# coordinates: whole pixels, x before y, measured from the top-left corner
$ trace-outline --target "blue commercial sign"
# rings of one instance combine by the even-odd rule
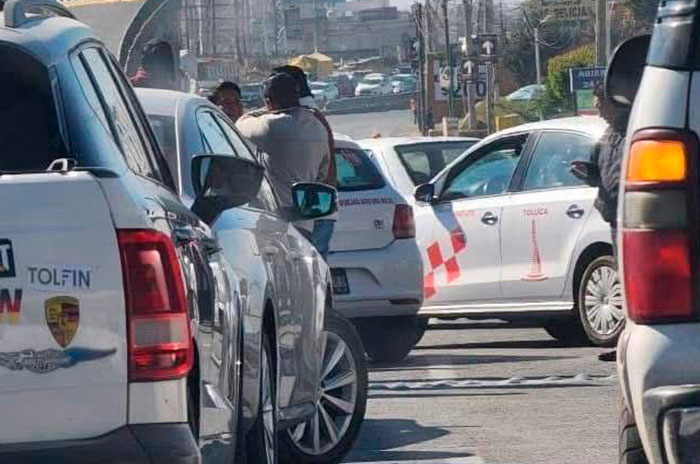
[[[579,90],[592,90],[598,85],[604,82],[607,69],[606,67],[588,67],[586,68],[570,68],[570,74],[571,92],[573,93]]]

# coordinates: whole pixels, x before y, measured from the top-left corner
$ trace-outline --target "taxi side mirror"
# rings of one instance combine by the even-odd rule
[[[414,197],[416,201],[426,203],[432,203],[434,200],[434,185],[430,183],[425,183],[427,184],[422,184],[416,187],[414,191]]]
[[[332,214],[337,211],[337,192],[335,188],[321,183],[313,183],[301,182],[293,185],[292,191],[292,195],[296,218],[308,220],[324,217]]]

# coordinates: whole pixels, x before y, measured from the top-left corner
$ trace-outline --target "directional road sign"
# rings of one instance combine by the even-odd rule
[[[495,34],[480,34],[478,37],[479,49],[480,55],[486,59],[491,60],[495,60],[498,54],[497,43],[497,38]]]

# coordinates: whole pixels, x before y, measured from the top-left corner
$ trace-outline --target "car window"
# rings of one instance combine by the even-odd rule
[[[337,190],[342,191],[373,190],[383,188],[385,184],[383,179],[378,170],[366,153],[362,150],[358,149],[342,148],[336,148],[335,151]]]
[[[571,162],[577,160],[589,160],[594,141],[585,135],[563,132],[544,132],[541,136],[533,153],[522,188],[524,191],[579,186],[584,185],[584,182],[575,177],[571,172]]]
[[[475,141],[466,141],[444,142],[432,142],[408,145],[400,145],[395,147],[395,150],[406,171],[414,185],[418,185],[429,182],[430,180],[470,147],[475,144]]]
[[[236,153],[232,145],[221,126],[217,123],[212,112],[208,111],[199,111],[196,116],[197,123],[199,128],[202,139],[202,144],[205,148],[206,152],[210,154],[222,154],[235,155]]]
[[[441,196],[441,200],[447,201],[464,198],[471,198],[499,194],[505,192],[516,169],[525,142],[528,137],[517,137],[513,139],[495,142],[481,149],[452,170],[449,175],[447,185]]]
[[[177,160],[177,145],[175,131],[175,118],[171,116],[149,114],[148,118],[157,141],[172,173],[177,176],[178,171]]]
[[[48,69],[29,55],[11,46],[0,46],[0,122],[0,170],[13,171],[45,170],[54,159],[66,157],[67,148],[60,131],[55,97],[51,85]],[[79,164],[84,164],[82,159],[78,159]],[[82,155],[77,153],[74,157]]]
[[[124,155],[129,168],[142,175],[154,178],[156,175],[144,147],[141,137],[129,111],[126,103],[114,79],[102,53],[97,48],[88,48],[81,53],[83,62],[92,75],[92,80],[96,83],[97,89],[101,97],[102,104],[114,130],[114,135]]]
[[[221,116],[215,113],[210,113],[214,118],[223,130],[229,142],[232,146],[236,155],[240,157],[254,161],[257,161],[253,155],[249,147],[235,129]]]

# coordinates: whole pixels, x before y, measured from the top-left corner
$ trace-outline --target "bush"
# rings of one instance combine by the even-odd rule
[[[546,83],[547,89],[547,97],[551,102],[565,109],[571,109],[573,105],[570,90],[569,69],[579,67],[587,67],[595,65],[595,51],[594,44],[590,44],[569,51],[553,58],[548,63],[548,74]]]

